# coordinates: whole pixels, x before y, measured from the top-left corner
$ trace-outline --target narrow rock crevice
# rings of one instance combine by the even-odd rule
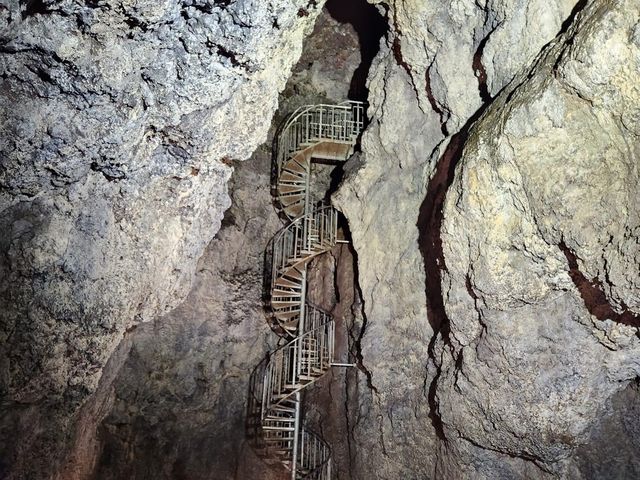
[[[478,81],[478,87],[480,96],[483,103],[489,102],[492,98],[488,89],[487,82],[487,74],[482,60],[484,49],[491,36],[500,25],[501,24],[496,24],[480,42],[474,54],[472,62],[472,66],[474,74]]]
[[[564,20],[558,33],[556,37],[561,35],[568,31],[568,30],[574,22],[577,16],[588,4],[589,0],[578,0],[574,6],[568,17]]]
[[[442,273],[447,270],[442,244],[441,229],[444,216],[443,208],[446,195],[454,179],[456,166],[461,158],[471,128],[495,99],[491,99],[482,105],[457,133],[452,136],[444,152],[438,162],[434,173],[427,187],[427,193],[420,207],[417,224],[418,232],[418,245],[424,264],[427,319],[434,332],[428,348],[429,357],[436,367],[437,371],[430,385],[428,394],[432,423],[440,438],[444,438],[443,425],[437,407],[437,383],[439,379],[441,362],[436,357],[435,348],[437,340],[440,337],[453,356],[454,352],[450,334],[450,322],[446,312],[442,287]],[[503,88],[494,98],[499,96]]]
[[[454,179],[455,170],[462,153],[471,128],[493,102],[508,87],[505,87],[493,97],[489,96],[485,77],[479,76],[479,87],[485,100],[481,107],[470,117],[460,131],[452,136],[447,147],[438,162],[434,173],[427,187],[427,193],[420,207],[417,225],[419,235],[418,240],[419,247],[424,263],[427,318],[434,332],[434,336],[428,348],[429,356],[436,367],[437,371],[430,385],[428,394],[431,420],[437,431],[443,428],[439,415],[437,401],[437,385],[440,375],[440,364],[435,351],[436,339],[441,338],[445,346],[454,354],[450,336],[450,324],[444,304],[442,285],[442,273],[447,270],[446,263],[443,253],[441,230],[443,219],[443,206],[446,195]],[[519,87],[532,77],[545,52],[554,41],[551,41],[541,49],[525,79],[511,90],[506,100],[508,102]],[[569,18],[563,24],[563,28],[558,36],[568,29],[586,3],[582,0],[577,3]],[[474,70],[482,72],[484,68],[480,61],[483,49],[490,36],[490,33],[480,44],[474,59]]]
[[[487,331],[487,326],[482,317],[482,313],[478,304],[480,298],[474,289],[471,280],[470,274],[468,272],[465,277],[465,285],[469,296],[473,299],[474,303],[474,308],[477,314],[477,319],[482,328],[483,333]]]
[[[562,24],[561,28],[554,38],[542,47],[532,63],[527,74],[509,93],[504,104],[508,104],[519,90],[522,85],[532,78],[540,62],[544,59],[547,52],[569,29],[575,22],[578,15],[588,4],[588,0],[579,0],[576,4],[567,18]],[[563,56],[564,51],[568,45],[572,44],[574,35],[572,35],[565,40],[565,46],[560,52],[557,57],[552,70],[555,74]]]
[[[518,459],[532,464],[546,474],[552,473],[550,469],[545,464],[541,457],[524,452],[521,451],[516,453],[494,448],[491,448],[481,444],[468,437],[463,435],[459,431],[459,435],[462,440],[466,441],[475,447],[479,449],[494,452],[508,457],[514,459]]]
[[[22,19],[39,14],[45,14],[48,12],[46,4],[44,0],[29,0],[21,2],[24,6],[22,12]]]
[[[401,34],[399,31],[392,44],[392,52],[397,65],[402,67],[408,76],[412,87],[415,93],[418,103],[419,108],[420,106],[420,96],[413,75],[410,65],[406,61],[403,56],[400,42]]]
[[[580,270],[577,262],[578,258],[574,252],[563,241],[558,244],[558,246],[565,256],[567,260],[569,268],[569,275],[581,296],[589,313],[601,321],[609,319],[617,323],[640,328],[640,315],[633,312],[623,303],[621,303],[621,312],[616,311],[607,298],[603,290],[602,283],[596,278],[589,281]]]
[[[434,349],[438,336],[434,335],[432,338],[428,347],[429,356],[433,360],[436,370],[435,376],[430,383],[427,394],[427,398],[429,406],[429,413],[428,415],[437,437],[441,441],[447,443],[448,441],[445,433],[444,426],[439,409],[439,404],[437,398],[437,390],[438,382],[442,373],[442,357],[439,362],[435,361]]]
[[[343,0],[329,0],[325,6],[330,15],[340,23],[347,23],[353,26],[357,34],[360,48],[361,61],[354,73],[351,81],[348,95],[350,99],[355,100],[366,101],[368,97],[368,90],[366,83],[370,67],[379,50],[380,40],[387,32],[388,27],[387,23],[375,6],[363,0],[351,0],[347,2]]]
[[[588,0],[579,0],[573,8],[570,14],[562,24],[557,37],[566,33],[574,22],[578,14],[587,6]],[[567,49],[573,45],[574,39],[574,35],[570,35],[564,42],[562,48],[552,69],[554,74],[555,75]]]
[[[362,324],[357,334],[353,329],[349,329],[350,344],[351,353],[356,361],[357,368],[365,374],[367,386],[370,390],[378,394],[378,390],[373,383],[373,377],[371,371],[364,365],[364,357],[362,351],[362,340],[366,332],[368,325],[368,320],[365,311],[365,302],[359,282],[359,265],[357,252],[353,246],[350,232],[347,224],[343,228],[346,240],[349,241],[348,245],[354,261],[354,272],[355,290],[361,302],[359,307],[362,318]]]
[[[447,126],[447,122],[450,116],[450,112],[448,111],[445,112],[438,104],[434,96],[431,85],[431,70],[433,65],[433,61],[427,69],[425,75],[425,80],[427,97],[432,108],[435,113],[439,115],[440,126],[443,136],[448,137],[449,133]]]

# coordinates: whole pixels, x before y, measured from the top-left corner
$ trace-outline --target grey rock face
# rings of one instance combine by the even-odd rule
[[[634,478],[637,474],[637,378],[640,374],[640,242],[638,147],[640,111],[640,7],[637,0],[517,0],[432,2],[371,0],[390,24],[369,76],[369,126],[362,139],[362,152],[345,166],[346,178],[333,200],[348,218],[358,266],[353,270],[346,246],[314,264],[312,275],[331,293],[313,298],[341,318],[356,362],[359,369],[334,372],[334,382],[308,394],[320,406],[307,416],[334,444],[338,475],[345,479]],[[196,262],[221,225],[232,167],[265,140],[278,97],[323,1],[77,1],[65,0],[0,4],[0,90],[5,101],[0,126],[0,395],[0,478],[266,478],[267,473],[244,442],[243,411],[250,371],[272,346],[260,303],[261,252],[278,224],[268,200],[268,146],[234,172],[234,203],[217,238]],[[310,42],[312,67],[299,64],[286,91],[288,111],[302,103],[342,99],[357,61],[356,33],[325,17]],[[194,288],[184,304],[168,314],[184,297],[197,270]],[[326,45],[345,48],[329,58]]]
[[[640,113],[640,92],[635,85],[640,63],[631,39],[640,12],[638,2],[594,3],[581,12],[569,30],[543,55],[524,81],[509,95],[499,98],[473,128],[444,207],[443,243],[447,269],[443,273],[443,287],[450,324],[450,349],[443,348],[443,366],[437,394],[442,419],[453,437],[534,462],[551,474],[568,475],[563,464],[577,446],[588,442],[590,427],[602,413],[610,396],[639,374],[640,343],[637,338],[640,273],[638,268],[639,196],[637,133],[624,120]],[[577,288],[568,272],[574,256],[580,273],[598,283],[615,315],[599,320],[593,299]],[[626,310],[629,321],[616,322]]]
[[[132,334],[131,353],[114,383],[115,400],[99,429],[98,438],[101,445],[93,479],[198,478],[227,479],[268,478],[268,469],[253,453],[245,438],[246,408],[249,376],[269,350],[273,350],[276,336],[271,334],[265,317],[261,295],[264,248],[281,224],[272,206],[269,181],[271,160],[269,147],[261,146],[251,159],[236,168],[230,185],[233,203],[216,238],[210,243],[200,261],[193,288],[184,303],[169,314],[137,328]]]
[[[247,1],[78,2],[77,1],[11,2],[0,5],[0,60],[3,109],[0,140],[0,205],[1,215],[0,308],[0,390],[4,398],[2,416],[22,440],[19,447],[3,434],[0,448],[15,474],[37,479],[36,466],[26,464],[29,448],[47,451],[51,471],[64,444],[68,420],[97,385],[106,362],[128,327],[148,321],[176,306],[187,294],[197,261],[208,241],[216,234],[229,200],[225,188],[231,172],[228,159],[245,159],[265,138],[282,88],[323,2]],[[27,415],[39,416],[46,434],[37,429],[31,434]]]
[[[268,465],[259,460],[251,448],[245,423],[250,376],[267,352],[275,349],[278,337],[269,329],[262,300],[264,253],[269,241],[283,225],[276,215],[270,192],[271,150],[273,135],[283,116],[302,104],[327,100],[325,73],[340,76],[352,74],[359,60],[356,48],[357,40],[350,26],[337,23],[323,10],[283,93],[267,141],[245,162],[236,165],[228,186],[232,204],[225,213],[221,229],[200,258],[192,290],[184,302],[170,313],[135,328],[126,337],[132,349],[114,381],[109,384],[111,399],[102,410],[98,428],[93,426],[93,440],[97,448],[94,457],[86,458],[86,448],[76,440],[71,459],[61,477],[112,479],[253,479],[286,478],[281,467]],[[329,435],[338,453],[344,451],[344,399],[340,398],[345,388],[344,370],[336,372],[329,401],[326,394],[318,402],[306,400],[305,406],[319,405],[323,411],[329,403],[335,416]],[[340,320],[340,337],[346,344],[345,319],[350,313],[354,284],[350,256],[335,275],[344,287],[338,306],[335,298],[313,299],[316,303],[334,311]],[[320,261],[317,269],[328,291],[333,291],[334,271]],[[337,468],[342,474],[348,470],[348,456],[339,453]],[[333,91],[347,92],[349,81],[335,81]],[[316,391],[320,393],[330,386],[328,380]],[[346,345],[340,344],[340,351],[346,359]],[[346,60],[340,49],[348,45]],[[101,386],[88,404],[102,393]],[[333,256],[325,255],[321,259],[333,261]],[[323,433],[329,433],[325,423]],[[347,250],[345,245],[336,250]]]
[[[636,478],[640,473],[640,467],[638,463],[638,441],[640,434],[638,423],[638,412],[639,404],[638,385],[636,381],[613,395],[607,408],[609,414],[595,421],[589,436],[589,443],[577,447],[573,460],[577,463],[581,475],[586,479],[607,479]]]
[[[360,478],[582,478],[570,457],[578,445],[586,443],[594,420],[607,409],[607,399],[638,373],[637,328],[592,316],[569,274],[569,263],[559,244],[565,242],[587,280],[597,279],[616,318],[638,316],[637,147],[637,81],[637,2],[463,2],[445,4],[375,2],[387,13],[393,32],[377,58],[369,78],[371,123],[363,138],[363,157],[346,167],[349,176],[333,199],[347,216],[353,236],[367,322],[361,342],[363,361],[376,388],[355,434]],[[447,193],[443,213],[436,207]]]

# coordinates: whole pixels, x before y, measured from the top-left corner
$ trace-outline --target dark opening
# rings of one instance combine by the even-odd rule
[[[38,14],[43,14],[47,13],[47,7],[43,0],[28,0],[20,2],[23,6],[22,11],[22,18],[24,19],[30,16]]]
[[[580,271],[577,260],[577,256],[563,241],[558,245],[564,254],[567,260],[569,268],[569,275],[585,303],[585,305],[590,314],[602,321],[608,319],[618,323],[635,327],[640,327],[640,315],[633,313],[623,302],[622,306],[622,312],[617,312],[607,298],[605,294],[603,286],[597,278],[590,280]]]
[[[326,4],[326,9],[333,18],[341,23],[347,23],[353,26],[358,36],[361,55],[361,62],[355,71],[350,83],[349,98],[353,100],[366,101],[368,96],[368,90],[366,86],[366,82],[370,67],[379,50],[380,40],[387,30],[387,22],[373,5],[369,4],[366,0],[329,0]]]

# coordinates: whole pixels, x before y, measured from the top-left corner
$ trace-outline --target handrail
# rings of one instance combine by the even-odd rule
[[[273,240],[272,247],[273,251],[272,258],[272,286],[285,269],[294,265],[303,260],[310,259],[314,254],[314,247],[326,246],[330,248],[335,242],[337,238],[337,229],[338,211],[332,207],[324,205],[319,207],[310,213],[301,215],[277,233]]]
[[[262,418],[266,417],[271,409],[287,400],[294,394],[316,380],[316,369],[320,370],[327,369],[333,358],[335,347],[334,339],[335,323],[327,313],[307,304],[307,312],[314,312],[305,319],[310,326],[308,330],[271,353],[265,370],[262,403],[263,407]]]
[[[314,203],[310,198],[311,159],[315,157],[344,161],[353,151],[364,125],[364,106],[362,102],[347,101],[337,105],[304,105],[291,114],[277,134],[275,161],[277,168],[276,195],[284,212],[291,222],[276,234],[270,243],[271,257],[265,284],[270,281],[269,299],[272,313],[280,328],[275,332],[289,340],[271,353],[266,360],[260,387],[252,386],[254,392],[260,391],[255,398],[259,402],[260,436],[265,454],[278,457],[291,472],[291,480],[331,480],[331,453],[329,445],[321,437],[301,426],[301,391],[321,378],[332,367],[335,351],[335,322],[330,314],[306,302],[307,276],[307,264],[312,258],[331,249],[338,241],[338,211],[332,207],[321,203],[312,210]]]
[[[325,140],[340,143],[355,144],[364,124],[364,102],[348,101],[337,105],[320,104],[303,106],[296,110],[287,121],[279,134],[276,146],[278,177],[281,172],[284,164],[292,153],[298,150],[301,145],[315,143]]]
[[[334,107],[357,106],[364,105],[364,102],[348,100],[342,102],[338,104],[307,104],[299,107],[287,116],[287,120],[281,129],[279,129],[279,133],[286,129],[294,122],[299,118],[301,114],[305,112],[313,109],[317,107]]]
[[[300,434],[299,446],[301,444],[300,453],[298,460],[298,468],[302,471],[306,472],[306,478],[312,478],[316,480],[329,480],[331,477],[331,448],[318,434],[309,429],[303,428]],[[322,459],[318,462],[318,458]]]

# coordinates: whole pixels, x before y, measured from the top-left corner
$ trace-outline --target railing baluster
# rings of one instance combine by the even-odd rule
[[[299,175],[299,167],[287,167],[287,163],[304,147],[321,141],[354,144],[363,126],[363,107],[361,103],[349,101],[339,105],[319,105],[302,107],[291,115],[280,132],[276,148],[276,169],[279,177],[289,168],[289,178],[278,183],[287,187],[281,198],[292,197],[301,193],[304,197],[303,215],[295,219],[275,237],[271,244],[271,294],[273,311],[277,320],[293,339],[272,353],[266,365],[260,394],[255,396],[262,398],[262,422],[273,428],[264,434],[270,445],[288,452],[284,457],[291,460],[291,479],[306,478],[331,480],[331,462],[329,446],[318,436],[299,428],[300,390],[321,376],[330,366],[334,359],[335,349],[335,323],[329,314],[305,303],[306,283],[306,265],[309,259],[335,245],[337,240],[338,212],[330,206],[322,206],[312,212],[310,208],[309,189],[310,169]],[[289,405],[296,405],[294,419],[289,410],[273,409],[277,405]],[[283,207],[285,213],[290,216],[292,210],[298,214],[297,207]],[[285,279],[275,292],[276,281],[280,278]],[[294,423],[293,435],[288,429]],[[293,286],[288,282],[295,280]]]

